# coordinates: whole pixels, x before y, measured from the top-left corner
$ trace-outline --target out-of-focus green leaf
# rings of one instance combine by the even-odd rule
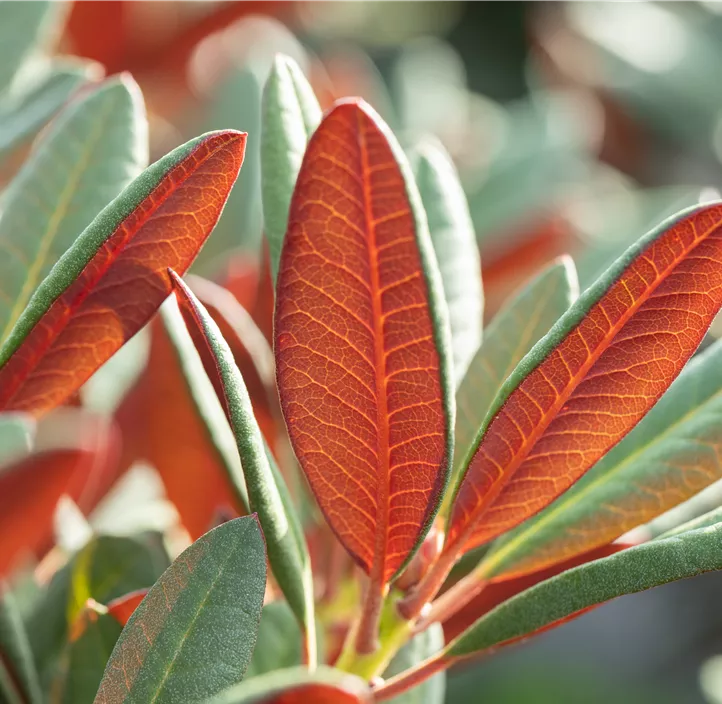
[[[423,205],[427,215],[429,230],[438,262],[449,312],[454,360],[454,376],[458,387],[482,341],[483,296],[479,252],[474,231],[463,190],[453,163],[441,144],[428,138],[417,146],[411,160]]]
[[[442,626],[436,623],[417,635],[402,648],[393,659],[383,676],[387,679],[417,665],[424,660],[434,655],[444,648],[444,635]],[[446,674],[442,672],[426,680],[408,691],[389,700],[393,704],[443,704],[446,690]]]
[[[69,107],[54,123],[3,195],[3,207],[0,221],[0,341],[5,340],[39,284],[57,261],[104,206],[116,196],[143,167],[147,159],[147,128],[140,94],[136,85],[128,76],[108,81]]]
[[[371,704],[372,698],[367,684],[359,678],[339,670],[321,666],[312,673],[305,668],[293,668],[277,671],[253,678],[237,686],[227,689],[204,704],[272,704],[283,701],[283,695],[292,695],[296,701],[321,702],[325,704]]]
[[[510,300],[507,304],[494,318],[485,332],[483,343],[473,358],[457,392],[457,411],[455,431],[454,468],[450,486],[454,487],[466,462],[467,455],[500,387],[519,362],[529,351],[549,330],[575,299],[578,293],[576,275],[573,263],[567,256],[553,263]],[[450,503],[451,490],[445,503]]]
[[[242,69],[233,68],[225,79],[221,81],[210,100],[209,112],[203,124],[203,131],[219,129],[236,129],[248,133],[243,166],[212,235],[197,257],[193,271],[211,276],[226,263],[229,251],[237,249],[256,251],[261,240],[262,218],[260,179],[261,88],[257,74],[250,66]]]
[[[705,572],[722,569],[722,523],[661,540],[646,543],[566,571],[523,592],[503,603],[485,615],[445,648],[444,656],[453,659],[488,650],[529,635],[567,619],[583,611],[622,595],[634,593],[674,581],[695,576]]]
[[[36,430],[36,425],[33,418],[21,413],[0,413],[0,468],[13,462],[31,451],[34,441]]]
[[[37,84],[17,99],[0,102],[0,159],[19,145],[35,136],[48,121],[97,70],[94,64],[82,62],[58,61],[39,80]]]
[[[261,168],[264,226],[265,233],[268,240],[272,274],[274,282],[278,269],[283,241],[286,231],[291,198],[308,140],[320,121],[321,110],[312,89],[300,68],[291,58],[280,55],[275,60],[263,92],[261,147]]]
[[[208,532],[182,553],[164,573],[129,619],[110,657],[95,701],[99,704],[134,703],[168,704],[201,702],[242,680],[254,649],[266,585],[266,559],[263,537],[255,515],[230,521]]]
[[[62,685],[62,704],[92,704],[97,692],[108,660],[122,631],[122,627],[115,618],[108,614],[105,607],[97,606],[87,608],[87,615],[80,616],[86,620],[82,633],[69,643],[66,654],[64,678]]]
[[[21,71],[25,63],[58,31],[70,3],[41,0],[37,2],[26,2],[22,0],[3,0],[0,4],[0,94],[9,89],[15,78]]]
[[[539,569],[573,557],[610,542],[692,496],[722,477],[719,454],[722,449],[722,340],[692,360],[649,414],[576,484],[556,501],[503,538],[486,557],[479,570],[487,578],[507,573],[520,573]]]
[[[36,670],[26,632],[13,594],[2,587],[0,598],[0,699],[8,704],[42,704],[43,700],[38,675]]]
[[[257,511],[266,542],[270,564],[277,582],[303,629],[309,653],[316,653],[316,647],[313,587],[309,555],[302,529],[283,478],[262,436],[254,415],[246,387],[229,348],[212,318],[183,281],[175,273],[171,272],[181,310],[197,350],[223,404],[236,440],[240,456],[251,509]]]
[[[267,603],[263,608],[256,646],[252,658],[245,676],[246,679],[283,669],[301,665],[302,659],[302,639],[297,620],[285,600]]]
[[[98,536],[90,542],[64,567],[53,577],[44,595],[27,619],[29,638],[35,661],[44,678],[53,670],[70,627],[89,597],[102,604],[135,590],[150,587],[168,566],[169,560],[161,534],[149,533],[132,537]]]

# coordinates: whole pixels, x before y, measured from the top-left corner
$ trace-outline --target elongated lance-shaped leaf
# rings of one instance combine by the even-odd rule
[[[716,525],[722,522],[722,507],[719,507],[679,525],[654,538],[654,540],[661,540],[676,536],[685,533]]]
[[[238,457],[235,439],[229,427],[222,404],[204,370],[203,364],[196,351],[174,296],[161,306],[161,317],[164,329],[176,355],[182,374],[196,411],[202,422],[210,440],[210,449],[214,451],[218,464],[225,472],[237,502],[237,508],[249,511],[249,502],[242,467]]]
[[[454,364],[454,377],[458,388],[471,360],[482,342],[483,296],[479,251],[474,230],[465,196],[453,163],[441,144],[428,138],[417,146],[412,156],[412,162],[416,180],[428,221],[429,230],[438,263],[449,313]]]
[[[309,701],[318,704],[371,704],[372,699],[370,690],[365,682],[359,678],[329,667],[321,667],[311,674],[304,668],[288,668],[250,679],[236,687],[230,688],[205,704],[304,704]]]
[[[474,356],[456,394],[457,413],[455,429],[454,472],[452,478],[452,487],[456,484],[466,463],[477,433],[503,383],[522,359],[543,336],[549,331],[578,295],[578,287],[573,261],[568,257],[563,257],[553,263],[513,297],[503,309],[495,316],[485,332],[483,344]]]
[[[254,649],[266,583],[266,560],[262,534],[255,516],[232,520],[210,531],[184,551],[163,574],[131,617],[121,635],[108,662],[95,702],[101,704],[154,702],[160,704],[201,702],[242,680]]]
[[[0,698],[9,704],[41,704],[43,700],[38,674],[36,670],[27,636],[18,605],[12,593],[3,583],[0,587],[0,694]]]
[[[521,362],[502,388],[478,436],[476,448],[453,506],[446,548],[449,554],[485,543],[539,511],[567,489],[634,427],[658,400],[699,345],[722,303],[722,205],[714,204],[682,212],[636,243],[586,292]]]
[[[98,73],[97,65],[89,62],[73,61],[58,61],[49,67],[47,74],[38,79],[37,85],[15,101],[0,102],[0,161],[15,148],[34,137],[47,122],[76,92],[88,80]]]
[[[535,570],[572,557],[612,541],[692,496],[722,476],[722,342],[718,342],[690,362],[660,401],[630,434],[604,457],[574,486],[560,498],[503,539],[485,558],[478,571],[486,578],[503,574],[517,574]]]
[[[309,142],[292,201],[277,283],[275,346],[279,392],[292,445],[329,524],[347,550],[370,576],[375,589],[381,589],[407,563],[423,540],[438,509],[451,462],[454,407],[449,328],[441,281],[417,188],[398,144],[376,113],[361,100],[340,101],[326,116]]]
[[[321,120],[321,110],[311,87],[300,68],[290,57],[279,55],[274,62],[263,92],[261,147],[261,169],[264,228],[268,240],[272,275],[275,282],[277,276],[283,242],[287,227],[290,202],[308,140]]]
[[[722,569],[722,523],[663,540],[650,542],[580,566],[562,573],[519,594],[488,613],[446,647],[443,658],[452,660],[490,649],[549,628],[602,603],[623,595],[634,593],[674,581],[695,576],[705,572]]]
[[[0,468],[16,461],[31,451],[36,431],[36,425],[33,418],[21,413],[0,413]]]
[[[6,0],[0,3],[0,94],[8,90],[16,77],[27,62],[32,58],[33,54],[40,50],[60,27],[70,3],[45,0],[29,3],[19,0]]]
[[[284,481],[264,441],[259,427],[253,415],[251,402],[242,377],[233,359],[231,351],[211,317],[178,275],[170,270],[170,276],[187,326],[208,374],[224,407],[236,439],[251,509],[257,512],[265,537],[270,565],[277,582],[304,631],[310,657],[315,656],[316,648],[313,586],[309,555],[299,520],[294,510]]]
[[[64,253],[104,206],[114,199],[147,164],[148,140],[146,119],[139,89],[130,77],[124,76],[108,81],[76,101],[54,121],[45,135],[36,145],[30,157],[3,195],[3,209],[0,222],[0,343],[6,339],[40,283]]]
[[[227,131],[206,134],[178,147],[142,173],[90,223],[40,285],[0,351],[0,410],[22,410],[39,415],[62,403],[147,322],[172,289],[166,271],[169,265],[184,273],[214,227],[243,160],[245,134]]]

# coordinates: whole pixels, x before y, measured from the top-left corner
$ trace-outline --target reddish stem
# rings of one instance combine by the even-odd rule
[[[415,632],[421,632],[434,623],[438,622],[442,623],[446,621],[466,606],[482,592],[489,583],[480,579],[471,573],[457,583],[433,602],[430,610],[416,626]]]
[[[355,648],[357,653],[364,655],[374,652],[378,647],[378,635],[380,618],[384,596],[382,589],[374,580],[369,580],[367,587],[362,611],[356,632]]]
[[[386,701],[395,697],[422,683],[437,673],[453,665],[454,659],[445,657],[440,653],[432,657],[388,680],[378,687],[373,689],[374,702]]]

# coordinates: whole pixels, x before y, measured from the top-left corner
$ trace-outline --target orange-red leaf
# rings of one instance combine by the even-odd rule
[[[522,362],[504,386],[481,436],[454,504],[447,541],[447,550],[469,549],[493,539],[543,508],[570,486],[627,433],[649,411],[695,351],[722,304],[722,206],[717,204],[681,214],[644,238],[620,259],[572,308]]]
[[[284,415],[293,447],[327,520],[349,552],[377,583],[386,583],[408,559],[433,520],[447,477],[450,451],[446,321],[439,322],[439,282],[425,221],[418,213],[418,197],[392,136],[372,109],[360,100],[341,101],[327,114],[309,143],[293,196],[277,282],[275,341],[278,383]]]
[[[243,161],[246,135],[231,131],[208,134],[175,150],[141,174],[89,226],[43,282],[0,353],[0,409],[25,411],[39,415],[64,402],[90,375],[144,325],[171,291],[166,271],[169,265],[182,273],[189,267],[216,223]]]
[[[63,436],[59,442],[49,440],[50,446],[26,457],[16,463],[3,468],[0,477],[0,575],[6,574],[25,557],[39,557],[52,546],[54,512],[60,497],[67,494],[87,515],[107,491],[115,478],[119,449],[119,435],[115,427],[83,413],[68,411],[57,426]]]
[[[111,601],[107,605],[108,612],[123,628],[133,613],[148,593],[149,589],[141,589],[127,594]]]

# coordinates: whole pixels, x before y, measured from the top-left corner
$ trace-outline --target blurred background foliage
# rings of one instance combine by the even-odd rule
[[[275,53],[290,54],[307,73],[324,108],[341,96],[362,95],[384,116],[406,147],[424,135],[436,135],[454,158],[466,191],[482,255],[487,318],[491,318],[508,295],[538,269],[564,251],[574,255],[583,288],[625,248],[657,222],[685,206],[716,198],[722,182],[722,4],[707,2],[624,3],[488,2],[111,2],[79,2],[69,8],[64,32],[47,40],[52,54],[38,59],[9,92],[13,107],[24,107],[22,127],[0,113],[0,181],[7,181],[21,163],[29,142],[53,110],[53,94],[61,97],[103,74],[130,71],[142,87],[150,116],[151,158],[208,129],[235,128],[249,132],[245,166],[218,227],[195,266],[196,272],[218,280],[240,282],[255,276],[263,256],[259,164],[261,91]],[[615,701],[621,704],[722,702],[722,635],[721,575],[715,574],[619,600],[488,661],[450,674],[446,701],[504,704],[577,704]],[[85,408],[109,416],[146,363],[148,341],[141,335],[91,381],[83,393]],[[144,487],[145,502],[136,506],[147,531],[165,530],[176,518],[150,468],[139,466],[125,476],[115,494],[133,491],[134,481]],[[92,513],[93,527],[139,525],[124,511],[113,517],[113,506],[122,505],[117,496]],[[84,525],[69,506],[58,537],[63,545],[82,539]],[[720,487],[712,487],[697,503],[697,513],[722,502]],[[241,301],[250,309],[270,305],[257,297]],[[153,580],[139,574],[136,587]]]

